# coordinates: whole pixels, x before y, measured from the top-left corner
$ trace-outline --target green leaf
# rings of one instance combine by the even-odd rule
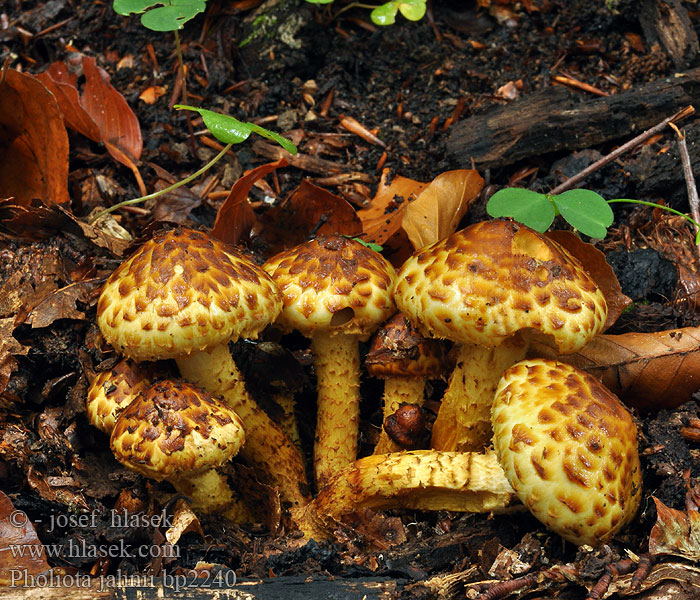
[[[541,233],[546,231],[551,225],[555,216],[555,209],[550,200],[546,195],[522,188],[505,188],[498,191],[489,199],[486,209],[488,214],[493,217],[510,217],[524,224]]]
[[[297,148],[290,140],[276,133],[249,122],[242,122],[230,116],[204,109],[185,105],[176,105],[173,107],[179,110],[185,109],[194,111],[200,114],[203,119],[205,125],[214,136],[220,141],[229,144],[237,144],[246,140],[252,131],[261,136],[276,142],[293,155],[297,154]]]
[[[113,7],[114,11],[121,15],[142,14],[141,22],[144,27],[154,31],[174,31],[182,28],[186,22],[206,9],[206,0],[114,0]]]
[[[591,237],[601,239],[607,235],[607,228],[612,224],[614,217],[612,209],[602,196],[590,190],[584,189],[574,189],[552,197],[553,202],[564,219],[576,229],[582,233]]]
[[[396,15],[399,8],[399,2],[395,1],[390,1],[372,10],[370,14],[370,17],[373,23],[381,26],[394,24]]]
[[[359,237],[355,237],[347,235],[343,236],[357,242],[374,251],[379,253],[383,250],[383,246],[380,245],[373,242],[364,241]]]
[[[335,0],[305,0],[308,2],[314,4],[328,4],[333,2]]]
[[[399,10],[406,19],[412,21],[417,21],[423,18],[426,12],[426,0],[410,0],[399,3]]]

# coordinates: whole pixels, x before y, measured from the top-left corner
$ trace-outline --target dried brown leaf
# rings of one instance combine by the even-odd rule
[[[457,170],[441,173],[423,190],[416,200],[410,203],[405,210],[402,224],[415,250],[444,238],[455,232],[462,218],[472,203],[478,196],[484,184],[483,180],[476,170]]]
[[[0,585],[8,585],[13,582],[13,574],[22,573],[26,579],[50,569],[46,557],[44,548],[37,535],[33,525],[24,512],[16,510],[8,496],[0,490]],[[12,551],[13,548],[22,549],[22,555]]]
[[[379,244],[383,244],[393,236],[401,228],[404,212],[410,201],[415,200],[427,184],[400,176],[394,176],[387,185],[389,170],[385,169],[382,174],[382,178],[375,195],[368,206],[357,211],[357,216],[361,219],[364,235],[363,240]]]
[[[14,317],[0,319],[0,396],[5,392],[12,372],[17,369],[18,365],[16,357],[28,354],[29,348],[24,346],[12,336],[14,329]]]
[[[165,533],[166,540],[172,545],[176,544],[184,533],[191,532],[197,533],[203,540],[205,537],[201,525],[197,516],[191,509],[189,504],[183,499],[178,499],[175,504],[172,524]]]
[[[642,411],[657,411],[663,408],[673,408],[690,400],[693,393],[700,389],[700,328],[690,327],[652,333],[628,333],[617,335],[605,334],[598,336],[579,352],[568,355],[558,355],[555,349],[539,341],[533,341],[530,351],[530,355],[551,358],[568,363],[597,377],[612,391],[620,396],[630,406]]]
[[[41,301],[31,312],[25,322],[29,324],[34,328],[40,328],[49,326],[58,319],[72,319],[81,320],[85,318],[85,314],[77,309],[77,302],[88,303],[90,293],[101,285],[102,279],[90,280],[72,283],[56,291]]]
[[[669,508],[656,498],[652,497],[655,503],[657,512],[657,520],[651,532],[649,542],[649,552],[653,555],[675,555],[693,561],[700,561],[700,514],[696,511],[681,511]]]
[[[284,203],[267,211],[263,217],[264,229],[262,234],[273,253],[306,241],[311,234],[330,236],[335,234],[353,236],[362,233],[362,224],[354,208],[344,199],[304,179],[299,186]]]
[[[59,204],[67,204],[70,200],[67,187],[68,169],[68,139],[61,113],[54,97],[36,77],[10,69],[4,73],[4,79],[0,84],[0,176],[3,197],[14,197],[18,206],[28,206],[37,198],[48,206]]]
[[[142,137],[139,123],[137,118],[122,95],[109,82],[109,77],[105,70],[98,67],[94,58],[82,55],[72,58],[70,66],[60,62],[55,62],[44,72],[38,76],[56,97],[68,126],[96,142],[103,143],[112,157],[122,164],[134,170],[142,152]],[[85,77],[82,93],[78,96],[78,77],[74,70],[81,70]]]
[[[613,270],[606,260],[605,255],[591,244],[584,242],[577,235],[570,231],[560,230],[547,232],[547,236],[564,246],[573,256],[579,260],[604,294],[608,308],[608,313],[603,332],[613,325],[625,309],[632,303],[632,299],[625,295]]]
[[[213,236],[225,242],[233,244],[241,243],[250,233],[258,223],[257,218],[247,199],[250,190],[255,182],[278,168],[287,166],[288,162],[284,157],[274,162],[261,165],[250,171],[235,182],[228,196],[218,210],[212,232]]]

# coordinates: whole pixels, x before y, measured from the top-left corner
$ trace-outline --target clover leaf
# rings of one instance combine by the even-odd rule
[[[546,231],[551,225],[556,215],[555,207],[546,195],[522,188],[504,188],[493,194],[486,205],[487,213],[494,218],[501,217],[510,217],[541,233]]]
[[[141,22],[144,27],[154,31],[175,31],[182,28],[185,23],[206,9],[206,0],[114,0],[113,8],[116,13],[126,16],[133,14],[142,14]]]
[[[605,199],[594,191],[585,189],[573,189],[551,197],[554,205],[563,218],[577,230],[590,237],[601,239],[607,235],[607,228],[612,224],[614,217],[613,211]]]

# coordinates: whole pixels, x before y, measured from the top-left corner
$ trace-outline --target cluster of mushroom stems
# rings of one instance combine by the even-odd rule
[[[116,368],[96,376],[87,402],[91,422],[110,435],[116,458],[149,478],[169,480],[202,511],[216,512],[239,522],[253,517],[219,468],[238,451],[264,482],[276,488],[293,521],[307,537],[326,539],[346,514],[364,509],[404,508],[477,512],[505,512],[521,502],[545,525],[574,543],[596,545],[607,540],[634,517],[642,493],[635,423],[620,401],[594,378],[560,362],[526,358],[529,338],[543,335],[564,354],[577,351],[604,328],[607,312],[604,296],[582,265],[560,245],[524,226],[503,219],[475,224],[415,253],[396,271],[384,257],[356,241],[340,236],[315,239],[275,255],[260,268],[236,250],[197,231],[180,229],[158,233],[115,271],[106,283],[98,303],[98,320],[104,339],[127,358],[138,374],[125,376]],[[318,390],[313,470],[318,495],[312,500],[292,419],[283,429],[262,410],[248,392],[227,345],[240,338],[254,338],[271,323],[284,332],[297,330],[310,339]],[[357,459],[361,371],[359,345],[378,330],[365,364],[369,375],[385,379],[384,424],[373,456]],[[398,438],[389,425],[406,405],[420,412],[427,380],[443,378],[451,361],[455,364],[433,428],[430,449],[405,450],[422,441]],[[154,375],[154,366],[137,366],[137,362],[174,358],[183,381]],[[442,340],[454,342],[449,361]]]

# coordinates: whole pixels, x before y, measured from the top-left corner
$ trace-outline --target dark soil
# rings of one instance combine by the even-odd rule
[[[366,11],[356,9],[331,22],[328,11],[303,2],[293,3],[301,24],[289,46],[276,37],[237,48],[251,32],[252,10],[237,7],[246,3],[211,0],[207,13],[191,21],[181,33],[191,103],[288,133],[299,142],[300,152],[343,165],[345,171],[365,175],[329,187],[358,207],[372,196],[384,163],[391,173],[427,182],[446,170],[470,168],[470,157],[446,158],[445,143],[454,122],[508,101],[498,91],[511,82],[521,96],[552,85],[552,74],[564,72],[610,94],[670,75],[674,67],[664,52],[644,39],[633,2],[621,2],[613,13],[599,0],[546,0],[484,9],[460,0],[433,2],[431,19],[380,28],[370,25]],[[369,537],[298,547],[294,536],[272,535],[263,526],[245,531],[201,516],[206,542],[194,532],[182,536],[179,558],[166,566],[168,571],[192,569],[200,559],[233,569],[239,578],[330,574],[338,578],[388,577],[401,582],[402,597],[430,597],[428,589],[406,585],[477,566],[469,582],[487,580],[495,557],[507,547],[535,570],[559,562],[580,566],[579,583],[591,585],[625,549],[643,555],[656,516],[651,493],[676,510],[685,508],[686,471],[698,476],[698,446],[677,433],[699,410],[692,403],[681,410],[640,417],[646,496],[637,520],[603,550],[579,553],[528,515],[488,517],[442,513],[398,513],[407,539],[401,545]],[[13,336],[31,348],[11,377],[5,396],[13,401],[0,421],[0,487],[33,521],[43,544],[82,540],[91,545],[123,541],[136,545],[154,543],[162,534],[154,528],[111,528],[106,520],[120,493],[127,489],[135,501],[146,501],[156,485],[120,467],[110,456],[107,438],[88,425],[83,410],[87,370],[105,366],[112,357],[101,348],[95,326],[94,297],[81,306],[85,319],[60,319],[47,328],[17,327]],[[217,151],[195,138],[198,156],[193,156],[185,113],[169,109],[177,68],[172,35],[147,32],[136,18],[117,17],[108,3],[59,0],[44,2],[12,0],[0,8],[0,62],[35,74],[76,51],[95,57],[138,116],[145,142],[140,168],[149,191],[160,181],[153,164],[179,179],[195,171]],[[673,248],[651,248],[639,234],[655,225],[652,210],[618,207],[611,236],[603,245],[626,293],[637,302],[614,331],[647,331],[698,324],[695,311],[675,306],[678,276]],[[71,132],[70,178],[73,214],[82,219],[95,208],[140,195],[130,170],[116,164],[101,146]],[[285,373],[280,373],[279,355],[271,358],[250,342],[241,342],[233,350],[260,402],[273,413],[277,407],[268,400],[270,369],[299,392],[301,442],[310,450],[313,434],[313,376],[305,340],[286,335]],[[485,199],[497,187],[515,183],[546,191],[612,148],[607,145],[576,154],[549,154],[506,167],[495,165],[483,175],[489,184],[462,224],[485,219]],[[210,228],[224,196],[192,196],[146,204],[147,213],[122,212],[119,221],[136,239],[155,218]],[[658,200],[662,194],[640,196],[638,173],[645,153],[658,153],[674,141],[670,133],[593,174],[584,184],[605,196]],[[32,244],[9,236],[0,239],[6,258],[0,265],[0,285],[44,251],[75,261],[88,250],[68,234]],[[220,182],[207,192],[225,192],[241,173],[271,159],[250,139],[213,169]],[[156,564],[148,559],[100,560],[62,555],[49,563],[89,572],[140,572]],[[381,384],[367,379],[363,384],[363,450],[370,450],[379,425]],[[82,490],[88,509],[100,514],[97,525],[49,528],[49,516],[70,515],[73,496]],[[273,203],[280,203],[305,177],[320,180],[331,174],[290,167],[279,170]],[[36,479],[69,475],[75,479],[65,495],[44,493],[26,478]],[[341,128],[343,114],[376,131],[386,148],[368,142]],[[585,598],[583,586],[561,580],[547,593],[564,598]],[[166,86],[167,94],[149,106],[138,95],[152,85]],[[688,211],[681,189],[666,190],[679,210]],[[107,273],[117,262],[105,253],[93,259]],[[84,182],[100,175],[101,193],[88,193]],[[246,244],[262,258],[267,248],[251,238]],[[261,202],[271,191],[253,188],[250,199]],[[437,383],[432,398],[438,400],[445,385]],[[503,570],[494,577],[512,577],[517,571]]]

